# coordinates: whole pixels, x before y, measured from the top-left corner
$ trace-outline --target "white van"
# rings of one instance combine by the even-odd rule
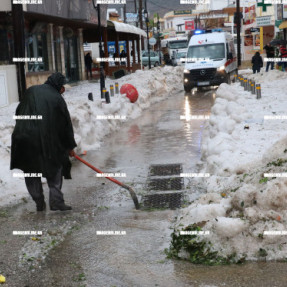
[[[189,93],[193,87],[199,87],[217,85],[224,83],[230,83],[233,79],[235,74],[237,74],[237,59],[234,47],[233,37],[228,32],[218,32],[219,29],[200,31],[195,31],[195,35],[192,36],[189,42],[187,55],[185,60],[184,79],[184,90]]]

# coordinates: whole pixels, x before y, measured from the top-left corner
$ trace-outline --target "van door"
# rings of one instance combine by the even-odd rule
[[[228,41],[226,44],[226,58],[225,69],[227,73],[230,73],[236,70],[237,68],[237,60],[233,41]]]

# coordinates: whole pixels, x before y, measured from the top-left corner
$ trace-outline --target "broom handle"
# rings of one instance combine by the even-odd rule
[[[75,154],[74,153],[74,157],[92,169],[98,173],[103,173],[103,172],[89,163],[77,155]],[[111,177],[104,177],[115,183],[123,187],[125,186],[124,184],[117,180]]]

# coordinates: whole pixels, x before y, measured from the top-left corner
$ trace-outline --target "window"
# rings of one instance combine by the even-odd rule
[[[29,62],[28,64],[28,68],[29,72],[32,72],[45,71],[49,70],[48,63],[47,39],[46,33],[44,32],[40,32],[36,33],[29,33],[26,39],[27,53],[27,57],[30,58],[42,58],[42,63],[41,61],[37,61]]]
[[[11,29],[9,32],[8,26],[0,25],[0,52],[1,50],[0,57],[0,64],[7,64],[11,63],[13,55],[13,38]]]
[[[195,46],[190,46],[188,50],[187,57],[188,58],[202,58],[217,59],[221,59],[225,58],[225,50],[223,42],[218,44],[201,45]]]
[[[168,47],[171,49],[180,49],[187,48],[188,42],[187,40],[177,40],[175,41],[169,41],[168,43]]]

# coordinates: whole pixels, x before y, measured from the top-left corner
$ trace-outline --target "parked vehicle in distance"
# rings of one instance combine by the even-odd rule
[[[179,66],[183,66],[185,65],[185,61],[180,61],[186,58],[186,52],[178,52],[176,55],[176,65]]]
[[[170,58],[174,57],[174,54],[180,52],[187,52],[188,42],[188,37],[186,36],[180,36],[178,37],[173,37],[165,39],[161,41],[162,48],[167,50],[166,51],[169,53]]]
[[[230,83],[235,74],[237,74],[237,57],[234,46],[234,40],[231,34],[219,31],[219,29],[213,29],[215,30],[199,31],[192,36],[189,43],[184,72],[184,88],[186,92],[190,92],[193,87],[198,87],[218,85],[222,83]]]
[[[150,51],[150,59],[151,65],[155,67],[160,65],[160,62],[159,53],[155,51]],[[148,51],[142,51],[142,63],[144,66],[148,66],[149,62],[149,60]],[[161,55],[161,59],[163,59],[163,55]]]

